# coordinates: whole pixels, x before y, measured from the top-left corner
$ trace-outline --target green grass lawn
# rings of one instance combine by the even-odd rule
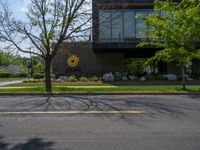
[[[52,83],[54,87],[55,86],[173,86],[171,85],[177,86],[181,85],[181,81],[117,81],[110,83],[106,83],[99,81],[97,82],[60,82],[62,83],[54,82]],[[42,82],[38,82],[40,83],[23,83],[8,85],[9,87],[14,86],[12,87],[18,86],[22,86],[20,87],[26,86],[30,87],[35,86],[44,86],[44,83]],[[198,80],[199,81],[194,81],[186,82],[187,85],[193,85],[200,86],[200,81]]]
[[[115,82],[111,83],[93,82],[69,82],[57,83],[53,83],[53,92],[55,93],[76,92],[91,92],[89,93],[98,92],[200,92],[200,81],[197,81],[187,82],[187,90],[185,91],[182,90],[180,81],[168,82],[170,81],[128,81],[126,82]],[[24,83],[9,85],[4,87],[0,87],[0,93],[26,93],[30,92],[37,93],[41,93],[45,92],[44,83],[40,82],[41,83]],[[101,86],[115,86],[113,87],[99,87]],[[75,86],[87,86],[85,87],[73,87]],[[89,86],[98,86],[93,88]]]
[[[141,87],[123,88],[119,87],[115,88],[76,88],[58,87],[53,87],[53,92],[56,93],[74,92],[92,92],[90,93],[97,92],[200,92],[200,87],[188,87],[186,91],[183,91],[181,87],[153,87],[149,88]],[[45,92],[45,88],[43,87],[23,87],[25,88],[21,87],[23,88],[15,88],[1,89],[0,87],[0,93],[26,93],[31,92],[36,93]]]

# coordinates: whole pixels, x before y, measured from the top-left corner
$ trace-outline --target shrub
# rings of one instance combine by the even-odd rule
[[[0,72],[0,78],[10,78],[11,77],[11,73],[7,72]]]
[[[163,80],[164,78],[162,74],[154,73],[149,73],[151,74],[148,74],[144,77],[148,80]]]
[[[144,77],[148,80],[155,80],[156,79],[154,74],[150,73],[152,74],[148,74]]]
[[[19,78],[23,77],[27,77],[29,75],[27,73],[23,72],[19,73],[17,73],[13,74],[13,77],[19,77]]]
[[[51,74],[51,78],[55,79],[56,77],[56,75],[55,74]]]
[[[114,74],[116,82],[117,81],[123,80],[122,79],[122,77],[120,73],[119,72],[115,72]]]
[[[156,77],[157,80],[164,80],[164,78],[162,74],[157,74]]]
[[[88,79],[91,81],[95,81],[93,82],[99,81],[99,78],[97,76],[93,76]]]
[[[55,73],[55,78],[57,79],[61,76],[66,76],[66,74],[60,73]]]
[[[44,80],[38,79],[34,79],[32,80],[24,80],[23,83],[33,83],[44,82]]]
[[[80,81],[85,82],[89,81],[88,80],[88,78],[84,76],[80,78]]]
[[[68,80],[70,82],[77,82],[78,81],[75,75],[73,75],[69,77]]]
[[[35,79],[44,79],[44,74],[34,74],[33,77]]]
[[[123,77],[127,77],[129,73],[127,72],[122,72],[121,75]]]
[[[131,58],[126,60],[125,65],[126,71],[127,71],[132,74],[134,74],[138,77],[142,76],[143,72],[144,74],[145,64],[145,60],[140,58]]]

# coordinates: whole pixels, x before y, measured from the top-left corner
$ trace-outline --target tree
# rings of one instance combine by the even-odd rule
[[[138,77],[140,77],[143,73],[144,75],[145,70],[145,66],[144,62],[145,64],[145,59],[137,58],[130,58],[126,60],[126,64],[125,66],[127,71],[131,73],[133,73]]]
[[[9,44],[8,48],[13,48],[17,49],[22,52],[39,56],[44,60],[45,64],[45,82],[46,92],[52,92],[51,75],[51,62],[54,57],[60,49],[63,42],[72,40],[77,39],[83,39],[89,28],[88,24],[91,20],[90,7],[89,8],[90,3],[89,0],[31,0],[28,9],[26,21],[21,21],[16,19],[12,17],[12,13],[9,9],[8,4],[2,4],[3,11],[0,14],[0,40]],[[28,45],[28,48],[24,48],[24,45]]]
[[[149,35],[149,41],[142,42],[137,46],[145,46],[149,45],[153,46],[157,48],[161,48],[162,50],[157,52],[153,57],[147,60],[147,64],[156,60],[167,62],[174,62],[181,67],[182,77],[182,81],[183,89],[186,90],[185,79],[185,70],[188,66],[188,63],[194,59],[200,58],[200,51],[197,49],[196,44],[200,38],[199,34],[200,28],[200,4],[199,0],[183,0],[180,2],[173,2],[173,0],[162,1],[160,0],[155,0],[155,11],[162,12],[164,15],[153,14],[145,18],[145,23],[149,25],[152,28],[145,33]]]
[[[0,51],[0,68],[1,66],[6,67],[11,64],[22,65],[23,65],[21,62],[21,58],[17,55],[13,54],[13,53],[1,50]]]

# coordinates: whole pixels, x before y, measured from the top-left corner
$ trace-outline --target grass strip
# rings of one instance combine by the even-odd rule
[[[53,87],[53,93],[57,93],[74,92],[83,92],[90,93],[113,92],[167,92],[200,92],[200,87],[188,87],[185,91],[180,87],[162,87],[156,88],[158,87],[147,88],[143,87],[143,88],[136,87],[130,88],[119,88],[121,87],[115,88],[75,88],[57,87]],[[45,88],[43,87],[31,87],[25,88],[27,87],[24,87],[20,88],[10,88],[6,89],[0,88],[0,93],[43,93],[45,92]]]

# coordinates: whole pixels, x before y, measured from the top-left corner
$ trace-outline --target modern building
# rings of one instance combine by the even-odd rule
[[[151,28],[149,26],[145,25],[142,16],[146,16],[155,13],[159,13],[161,16],[165,14],[161,12],[154,12],[153,8],[154,8],[153,0],[93,0],[93,42],[83,43],[64,43],[63,48],[53,61],[53,72],[57,72],[65,74],[79,72],[82,74],[96,74],[100,75],[106,72],[119,72],[123,71],[123,68],[125,59],[134,57],[141,58],[147,58],[153,56],[158,49],[149,46],[149,47],[138,48],[137,45],[140,42],[148,39],[148,35],[144,35],[144,31]],[[65,50],[67,50],[79,57],[79,61],[77,67],[70,67],[67,63],[68,57]],[[173,73],[177,73],[180,71],[173,65],[168,65],[160,63],[158,67],[160,72],[164,73],[168,72]],[[193,65],[195,72],[200,72],[200,69],[198,68],[199,62],[195,62],[197,66]]]
[[[127,57],[148,57],[153,55],[157,50],[153,48],[149,47],[141,48],[135,47],[140,41],[148,39],[148,36],[143,33],[150,27],[144,24],[142,16],[146,16],[155,12],[153,10],[154,5],[153,4],[153,0],[93,0],[93,48],[96,53],[108,52],[117,53],[123,53]]]

